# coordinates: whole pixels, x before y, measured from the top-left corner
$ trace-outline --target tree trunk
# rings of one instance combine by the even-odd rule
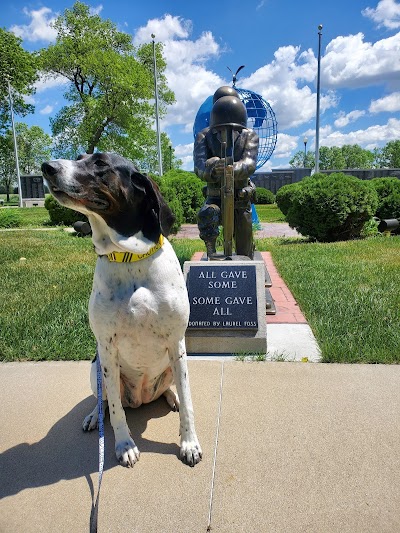
[[[88,147],[87,153],[89,154],[93,154],[96,147],[104,131],[108,124],[112,121],[112,117],[110,117],[105,119],[105,120],[97,129]]]

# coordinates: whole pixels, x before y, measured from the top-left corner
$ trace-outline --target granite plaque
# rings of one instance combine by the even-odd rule
[[[23,199],[44,199],[45,195],[43,181],[43,177],[36,175],[21,175],[21,190]]]
[[[187,281],[190,306],[190,315],[188,329],[193,329],[258,330],[257,290],[256,285],[256,267],[252,265],[234,266],[208,263],[203,266],[191,266]]]

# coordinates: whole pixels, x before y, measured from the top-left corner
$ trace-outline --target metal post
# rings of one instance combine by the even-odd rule
[[[18,151],[16,135],[14,119],[13,103],[12,99],[10,83],[8,78],[7,82],[8,86],[9,99],[12,127],[14,147],[15,161],[17,178],[19,198],[19,207],[22,207],[22,196],[21,181],[19,169],[19,164]]]
[[[322,30],[323,26],[320,24],[318,27],[318,57],[317,80],[317,97],[316,120],[316,126],[315,149],[315,173],[319,173],[319,138],[320,116],[320,72],[321,50],[321,44]]]
[[[173,143],[169,142],[169,170],[172,170],[172,144]]]
[[[306,148],[308,140],[307,136],[306,138],[305,136],[303,140],[304,144],[304,164],[303,162],[304,169],[306,166],[306,158],[307,152]]]
[[[153,55],[154,77],[155,103],[156,119],[157,141],[158,160],[159,172],[160,178],[163,174],[162,162],[161,141],[161,137],[159,119],[159,113],[158,90],[157,72],[156,57],[155,40],[155,35],[151,33],[153,48]]]

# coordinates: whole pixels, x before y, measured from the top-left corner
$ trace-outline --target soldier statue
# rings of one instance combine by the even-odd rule
[[[255,172],[259,141],[258,136],[253,130],[247,128],[247,111],[236,90],[231,87],[225,86],[219,88],[214,94],[209,126],[198,133],[194,146],[194,170],[198,177],[207,182],[205,203],[198,213],[198,225],[201,239],[205,242],[208,259],[216,259],[216,241],[219,234],[219,225],[223,224],[224,234],[224,258],[231,258],[232,250],[230,231],[235,242],[236,254],[253,259],[254,252],[251,203],[255,193],[255,187],[249,178]]]

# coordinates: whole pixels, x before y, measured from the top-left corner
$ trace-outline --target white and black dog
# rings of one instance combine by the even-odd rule
[[[90,325],[96,338],[105,387],[103,400],[108,402],[111,423],[114,431],[116,456],[121,465],[131,467],[139,458],[139,452],[128,428],[123,407],[136,407],[154,400],[164,395],[171,408],[180,412],[181,460],[192,467],[202,459],[202,453],[196,434],[187,367],[185,341],[184,337],[189,315],[189,304],[185,282],[176,254],[167,239],[174,217],[154,181],[138,172],[131,162],[116,154],[107,153],[80,156],[77,161],[59,160],[47,162],[42,165],[42,172],[51,192],[60,204],[86,214],[91,225],[94,247],[98,256],[89,306]],[[83,428],[86,432],[98,426],[98,406],[83,421]],[[92,362],[91,381],[93,391],[96,396],[96,362]],[[177,386],[178,399],[170,387],[174,381]]]

